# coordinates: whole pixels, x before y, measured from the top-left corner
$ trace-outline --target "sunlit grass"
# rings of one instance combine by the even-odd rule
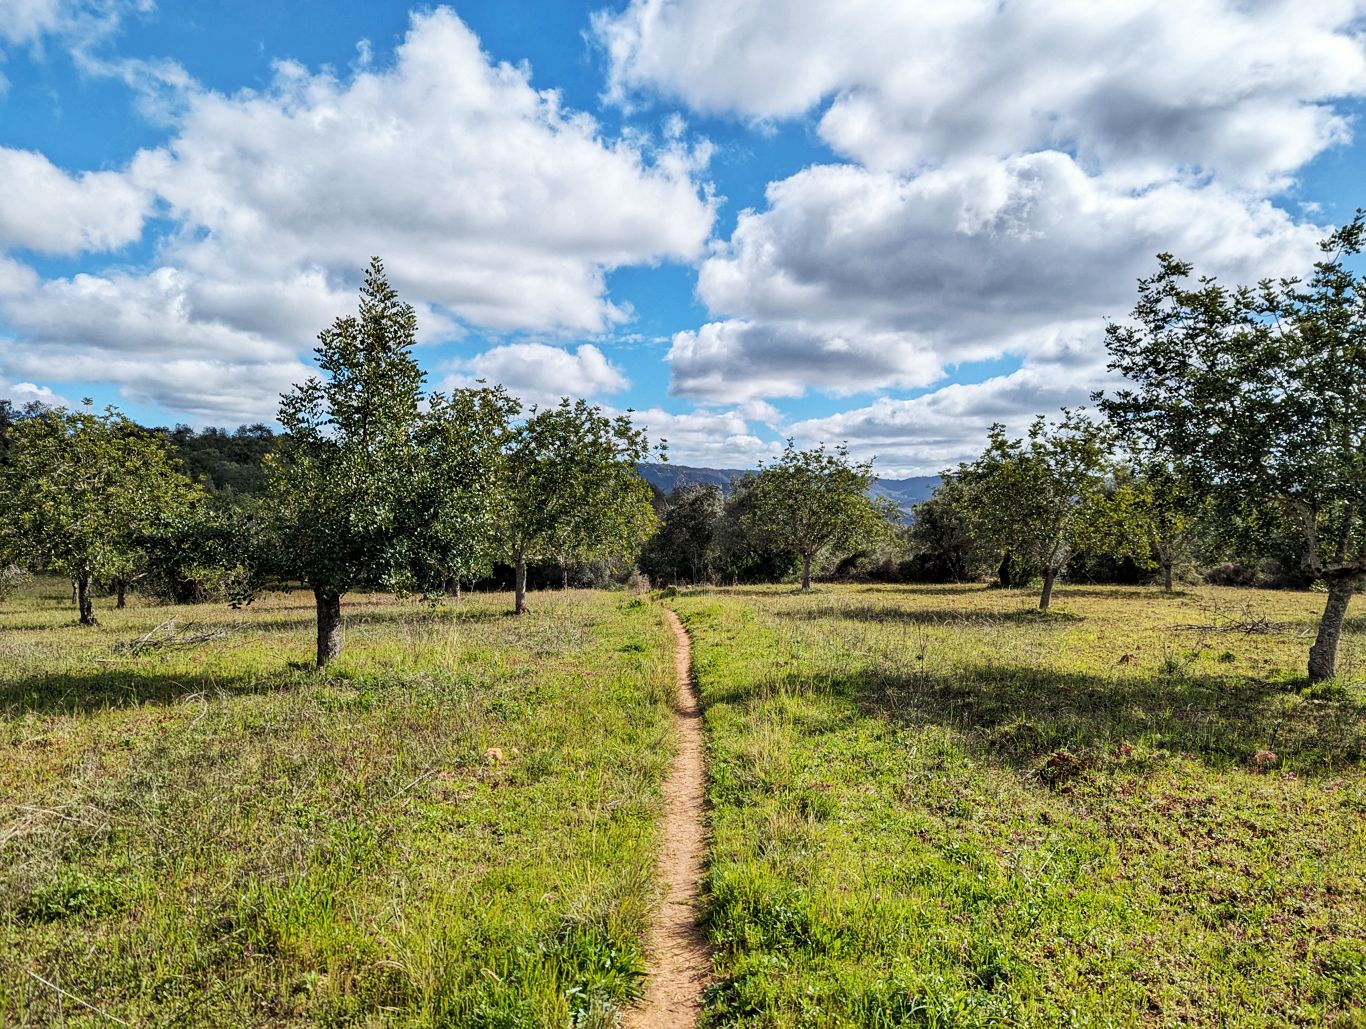
[[[617,1007],[638,992],[644,964],[640,946],[649,903],[661,780],[670,756],[671,639],[655,607],[620,593],[537,594],[529,617],[513,619],[508,596],[475,597],[437,610],[357,595],[347,603],[347,653],[323,674],[311,670],[312,602],[307,594],[274,595],[241,612],[218,607],[100,609],[101,627],[81,629],[59,587],[0,605],[0,1025],[112,1025],[92,1008],[134,1025],[250,1025],[355,1024],[517,1026],[610,1024]],[[190,632],[226,629],[222,639],[130,657],[116,648],[172,617]]]
[[[1319,595],[1202,589],[1167,598],[1153,590],[1063,588],[1051,614],[1036,613],[1032,594],[970,587],[849,587],[804,596],[779,588],[697,591],[671,598],[691,631],[710,740],[713,847],[708,915],[720,979],[708,996],[708,1024],[758,1026],[1212,1025],[1366,1024],[1366,692],[1359,680],[1366,649],[1359,618],[1344,641],[1341,681],[1309,688],[1302,672]]]

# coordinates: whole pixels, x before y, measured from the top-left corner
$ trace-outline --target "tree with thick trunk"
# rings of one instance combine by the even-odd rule
[[[417,338],[414,308],[400,301],[376,257],[367,272],[357,315],[339,318],[320,334],[316,355],[324,378],[312,378],[281,397],[278,418],[285,429],[265,467],[281,560],[280,574],[313,584],[317,617],[316,663],[320,669],[342,652],[340,598],[354,586],[423,586],[423,574],[440,582],[440,571],[426,558],[425,535],[434,519],[431,497],[435,490],[423,434],[423,373],[409,353]]]
[[[317,625],[316,640],[316,664],[320,669],[342,653],[343,645],[341,609],[341,597],[339,593],[326,587],[314,587]]]
[[[1057,574],[1057,570],[1052,567],[1045,567],[1043,575],[1043,585],[1038,607],[1041,610],[1048,610],[1050,606],[1054,586]]]
[[[1206,277],[1191,282],[1194,267],[1167,254],[1158,255],[1158,272],[1140,281],[1132,320],[1106,328],[1112,368],[1133,385],[1100,402],[1119,429],[1153,451],[1176,456],[1208,497],[1231,517],[1276,506],[1297,523],[1303,536],[1305,569],[1328,583],[1328,601],[1308,663],[1308,679],[1318,681],[1335,675],[1337,647],[1350,598],[1366,568],[1366,388],[1366,276],[1356,277],[1350,261],[1366,245],[1366,217],[1361,213],[1321,243],[1323,255],[1308,280],[1265,280],[1255,288],[1230,288]]]
[[[801,590],[805,591],[809,591],[811,587],[811,574],[812,556],[810,552],[802,554]]]
[[[1308,676],[1311,681],[1319,681],[1333,677],[1336,672],[1337,653],[1351,597],[1360,585],[1360,575],[1340,575],[1329,578],[1327,603],[1319,625],[1315,641],[1309,652]]]
[[[121,577],[115,581],[116,595],[116,608],[121,610],[126,608],[126,597],[127,583],[125,579]]]
[[[527,563],[524,556],[519,555],[516,559],[515,564],[514,599],[514,613],[519,616],[526,612],[526,602]]]

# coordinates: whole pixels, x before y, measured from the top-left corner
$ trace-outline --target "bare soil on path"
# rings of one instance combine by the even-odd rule
[[[672,1029],[695,1026],[701,1009],[700,995],[708,980],[711,964],[707,942],[698,922],[701,885],[705,852],[704,795],[705,770],[701,712],[692,673],[690,640],[678,616],[666,607],[665,611],[676,638],[675,659],[678,696],[678,751],[673,769],[664,786],[663,846],[658,871],[664,894],[647,937],[647,953],[652,967],[642,1005],[626,1014],[624,1025],[629,1029]]]

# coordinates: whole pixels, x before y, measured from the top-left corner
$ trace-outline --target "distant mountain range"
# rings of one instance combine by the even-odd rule
[[[729,491],[730,479],[747,473],[742,469],[721,469],[656,463],[639,465],[641,476],[667,494],[684,484],[712,483],[720,487],[723,492]],[[875,495],[891,499],[907,517],[915,505],[929,498],[941,480],[938,474],[897,479],[877,478],[870,491]]]

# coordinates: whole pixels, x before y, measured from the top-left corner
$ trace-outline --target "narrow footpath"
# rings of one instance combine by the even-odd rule
[[[693,679],[690,640],[677,614],[664,608],[675,636],[675,663],[678,697],[678,751],[675,764],[664,786],[663,848],[660,856],[659,877],[665,893],[647,937],[647,955],[652,971],[646,983],[645,999],[639,1007],[627,1013],[623,1023],[629,1029],[681,1029],[695,1026],[700,1012],[700,995],[710,974],[710,954],[698,918],[705,849],[704,812],[704,751],[701,712]]]

